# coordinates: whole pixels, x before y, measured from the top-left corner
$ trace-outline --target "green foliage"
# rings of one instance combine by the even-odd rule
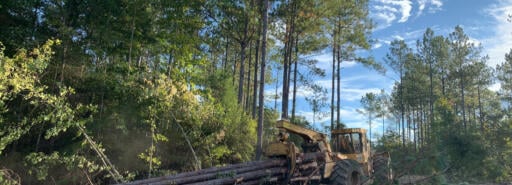
[[[71,127],[76,126],[74,115],[81,112],[75,112],[66,100],[68,95],[72,93],[72,89],[62,88],[60,94],[54,95],[46,93],[47,87],[40,83],[39,77],[45,69],[52,54],[51,47],[55,41],[50,41],[41,48],[35,49],[29,53],[24,50],[20,50],[13,59],[1,55],[1,60],[2,70],[0,74],[0,93],[2,118],[2,122],[0,136],[2,139],[0,143],[0,154],[2,154],[6,147],[13,142],[18,140],[27,133],[35,126],[48,124],[52,127],[46,131],[45,138],[48,139],[55,136]],[[25,109],[32,110],[30,114],[23,114],[17,117],[12,117],[18,114],[22,113]],[[80,108],[83,106],[79,105],[75,108]]]
[[[214,165],[252,160],[253,156],[255,143],[255,139],[248,140],[248,138],[256,138],[256,122],[247,115],[236,101],[233,101],[237,96],[231,81],[227,78],[222,77],[226,74],[218,73],[209,77],[216,82],[211,83],[213,92],[211,100],[214,103],[211,117],[208,125],[203,126],[206,128],[215,129],[214,133],[206,137],[206,142],[201,142],[207,146],[207,149],[211,151],[208,163],[209,163]],[[239,142],[247,139],[249,142]]]
[[[314,84],[309,88],[313,91],[313,95],[305,98],[305,99],[310,105],[313,112],[313,124],[315,124],[317,118],[318,119],[322,119],[327,114],[324,112],[322,112],[322,109],[328,105],[327,102],[328,99],[326,95],[327,95],[327,90],[319,85]]]
[[[439,184],[448,184],[454,182],[476,183],[489,181],[502,182],[510,181],[510,168],[508,155],[510,151],[510,119],[507,109],[507,90],[505,86],[497,93],[488,89],[494,79],[493,69],[486,65],[488,57],[481,55],[482,48],[471,43],[461,27],[457,26],[448,37],[435,35],[431,29],[427,29],[422,40],[417,41],[417,51],[407,47],[404,41],[392,41],[389,55],[384,59],[400,77],[400,81],[396,83],[392,93],[392,105],[390,111],[395,119],[395,130],[388,131],[384,137],[378,142],[377,149],[390,151],[394,159],[393,166],[397,167],[397,177],[409,174],[431,176],[426,183]],[[506,62],[497,67],[497,77],[506,85],[508,53],[505,57]]]
[[[61,166],[70,171],[78,168],[83,170],[88,173],[94,173],[100,171],[103,167],[90,161],[83,156],[77,155],[63,155],[58,152],[54,152],[48,155],[40,152],[36,153],[32,153],[25,157],[27,165],[32,167],[28,170],[29,174],[34,174],[38,180],[45,180],[50,172],[58,169],[55,168]]]
[[[505,61],[501,64],[500,64],[496,67],[497,71],[497,77],[498,79],[501,83],[501,88],[500,92],[501,96],[502,99],[508,102],[508,107],[510,110],[512,103],[512,48],[505,56]]]
[[[258,81],[246,73],[256,71],[260,58],[261,2],[248,0],[226,1],[201,0],[197,1],[84,0],[80,1],[2,1],[0,7],[0,42],[0,46],[0,184],[54,184],[117,183],[126,180],[251,160],[255,149],[256,123],[246,112],[256,109],[255,93]],[[497,76],[503,86],[498,94],[487,89],[493,81],[492,69],[484,65],[489,58],[480,56],[481,48],[472,44],[460,26],[449,36],[436,36],[430,28],[414,50],[403,41],[392,41],[389,55],[384,59],[401,78],[391,93],[389,109],[373,103],[366,108],[377,110],[372,116],[381,118],[391,127],[398,124],[398,129],[387,131],[377,146],[378,150],[390,149],[399,172],[411,172],[428,175],[435,174],[434,184],[453,182],[459,179],[476,182],[475,176],[500,182],[510,181],[512,158],[510,108],[502,108],[510,98],[510,54],[505,55],[505,62],[497,67]],[[309,80],[309,76],[323,76],[325,72],[317,68],[317,61],[305,58],[322,51],[330,44],[340,52],[334,53],[338,61],[355,60],[382,73],[385,69],[372,58],[358,58],[357,51],[371,48],[370,30],[374,27],[368,15],[369,1],[316,1],[281,1],[271,6],[270,21],[272,38],[283,42],[268,51],[280,56],[270,66],[288,70],[287,83],[301,83],[319,94],[308,98],[316,115],[325,103],[324,91]],[[272,126],[279,116],[276,110],[265,109],[264,138],[273,138],[276,131]],[[296,116],[294,122],[305,126],[310,125],[300,116]],[[263,74],[266,79],[276,79],[270,71]],[[297,75],[290,73],[294,64],[298,65]]]
[[[96,110],[93,105],[71,104],[69,97],[75,93],[73,88],[65,87],[59,87],[55,94],[49,93],[48,87],[41,83],[40,77],[44,74],[53,53],[51,47],[60,42],[50,40],[40,48],[36,48],[29,52],[22,49],[12,58],[0,55],[2,70],[0,74],[0,93],[2,118],[0,128],[0,154],[17,152],[16,145],[25,144],[26,146],[18,150],[26,155],[27,165],[31,166],[30,174],[36,174],[37,180],[45,180],[48,174],[48,169],[64,165],[69,172],[79,169],[84,169],[87,175],[105,170],[105,166],[99,166],[85,156],[74,154],[59,154],[58,149],[65,153],[74,153],[71,148],[83,138],[85,124],[90,121],[89,115]],[[75,135],[73,139],[67,141],[63,140],[59,141],[63,135]],[[42,144],[51,141],[57,141],[60,146],[56,147]],[[50,156],[40,151],[51,152]],[[34,138],[37,142],[30,142]]]
[[[244,52],[248,53],[247,60],[254,64],[256,54],[261,52],[254,42],[259,39],[259,30],[260,3],[255,1],[218,2],[214,1],[132,1],[118,0],[108,1],[87,0],[83,1],[45,1],[23,2],[6,1],[1,3],[0,16],[8,19],[0,27],[0,40],[7,45],[1,48],[0,98],[0,164],[21,174],[22,181],[31,184],[48,184],[53,179],[63,179],[56,184],[101,183],[117,183],[130,178],[142,178],[174,171],[188,170],[251,160],[254,154],[256,123],[246,112],[249,102],[251,88],[243,88],[246,103],[243,107],[236,100],[234,92],[242,87],[231,82],[240,73],[240,82],[259,83],[255,79],[241,77],[244,70],[250,71],[260,66],[243,66],[243,62],[232,60],[238,57],[243,61]],[[301,10],[295,12],[301,19],[296,23],[300,55],[323,50],[326,45],[325,35],[319,25],[323,17],[317,9],[319,1],[311,2],[300,2]],[[268,136],[272,135],[272,125],[277,116],[275,112],[266,110],[265,130]],[[51,44],[43,45],[48,38],[58,39],[60,43],[49,50]],[[308,67],[320,74],[320,70],[311,63]],[[20,48],[32,48],[38,45],[42,45],[39,49],[28,51]],[[15,162],[25,160],[26,167]],[[86,161],[98,167],[82,165]]]

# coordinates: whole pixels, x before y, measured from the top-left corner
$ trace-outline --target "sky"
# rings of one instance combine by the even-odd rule
[[[482,45],[483,49],[482,55],[489,55],[488,65],[494,67],[498,64],[503,62],[505,54],[512,48],[512,23],[507,21],[508,14],[512,14],[512,0],[370,0],[370,16],[377,26],[373,30],[371,38],[377,40],[369,52],[378,62],[384,64],[383,59],[388,51],[390,42],[396,39],[404,40],[411,48],[415,48],[416,40],[420,39],[425,31],[429,27],[434,30],[435,35],[447,35],[452,32],[457,25],[461,26],[472,42]],[[353,62],[343,62],[341,74],[341,121],[349,127],[369,128],[367,117],[356,110],[361,109],[360,98],[369,92],[380,93],[381,89],[390,94],[397,75],[389,70],[384,75]],[[318,66],[326,71],[326,78],[316,78],[315,82],[331,92],[332,56],[331,52],[324,52],[310,57],[319,61]],[[311,92],[303,87],[298,87],[298,98],[297,115],[303,116],[313,124],[313,112],[304,97],[312,96]],[[326,117],[315,120],[314,126],[320,129],[330,124],[330,107],[325,107],[323,111],[328,112]],[[372,128],[373,135],[381,135],[383,130],[382,121],[373,121]],[[282,86],[278,84],[269,84],[266,89],[267,97],[276,92],[276,86],[279,94]],[[267,106],[274,107],[274,101],[268,97]],[[499,83],[489,88],[495,90],[499,89]],[[280,110],[281,101],[277,100],[277,110]],[[391,120],[385,120],[385,125],[392,124]],[[330,101],[330,95],[328,95],[328,104]]]

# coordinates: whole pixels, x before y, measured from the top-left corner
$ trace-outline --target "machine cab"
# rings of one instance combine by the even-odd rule
[[[370,149],[364,147],[367,146],[366,135],[366,131],[367,130],[358,128],[359,129],[339,129],[333,130],[331,134],[331,138],[332,146],[334,151],[343,154],[360,154],[369,150]]]

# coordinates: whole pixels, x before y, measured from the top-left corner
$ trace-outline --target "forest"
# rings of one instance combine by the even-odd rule
[[[371,50],[375,40],[370,36],[376,24],[369,18],[369,0],[271,0],[172,0],[78,0],[2,0],[0,6],[0,184],[110,184],[261,159],[262,148],[274,139],[276,132],[273,126],[278,119],[290,119],[293,123],[317,130],[327,130],[345,126],[340,116],[341,98],[342,62],[353,61],[380,73],[395,73],[398,77],[391,92],[368,93],[361,98],[362,111],[370,124],[385,124],[385,134],[376,138],[372,147],[379,151],[391,151],[394,176],[418,175],[424,177],[423,184],[496,183],[512,183],[512,48],[498,66],[488,66],[489,58],[481,46],[472,42],[461,26],[454,25],[450,35],[438,35],[429,27],[413,46],[399,39],[391,42],[385,58],[377,58],[359,53]],[[298,86],[310,88],[314,95],[307,98],[311,111],[319,113],[327,107],[330,120],[326,128],[317,128],[297,112],[297,90]],[[332,69],[329,73],[318,67],[318,61],[308,57],[323,52],[330,52]],[[270,95],[264,91],[277,81],[282,84],[281,94]],[[331,78],[331,88],[326,89],[315,82],[315,77]],[[488,87],[500,83],[500,90],[494,91]],[[274,103],[280,103],[278,111]]]

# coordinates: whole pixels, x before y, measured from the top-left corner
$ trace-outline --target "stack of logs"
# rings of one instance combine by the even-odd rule
[[[311,153],[298,156],[297,155],[296,166],[292,173],[290,173],[290,164],[289,159],[284,159],[280,158],[229,165],[221,167],[214,167],[197,171],[181,173],[173,175],[153,178],[135,181],[123,184],[126,185],[178,185],[184,184],[189,185],[226,185],[241,184],[245,185],[281,183],[285,181],[295,182],[316,181],[320,180],[318,160],[322,155],[318,153]]]

